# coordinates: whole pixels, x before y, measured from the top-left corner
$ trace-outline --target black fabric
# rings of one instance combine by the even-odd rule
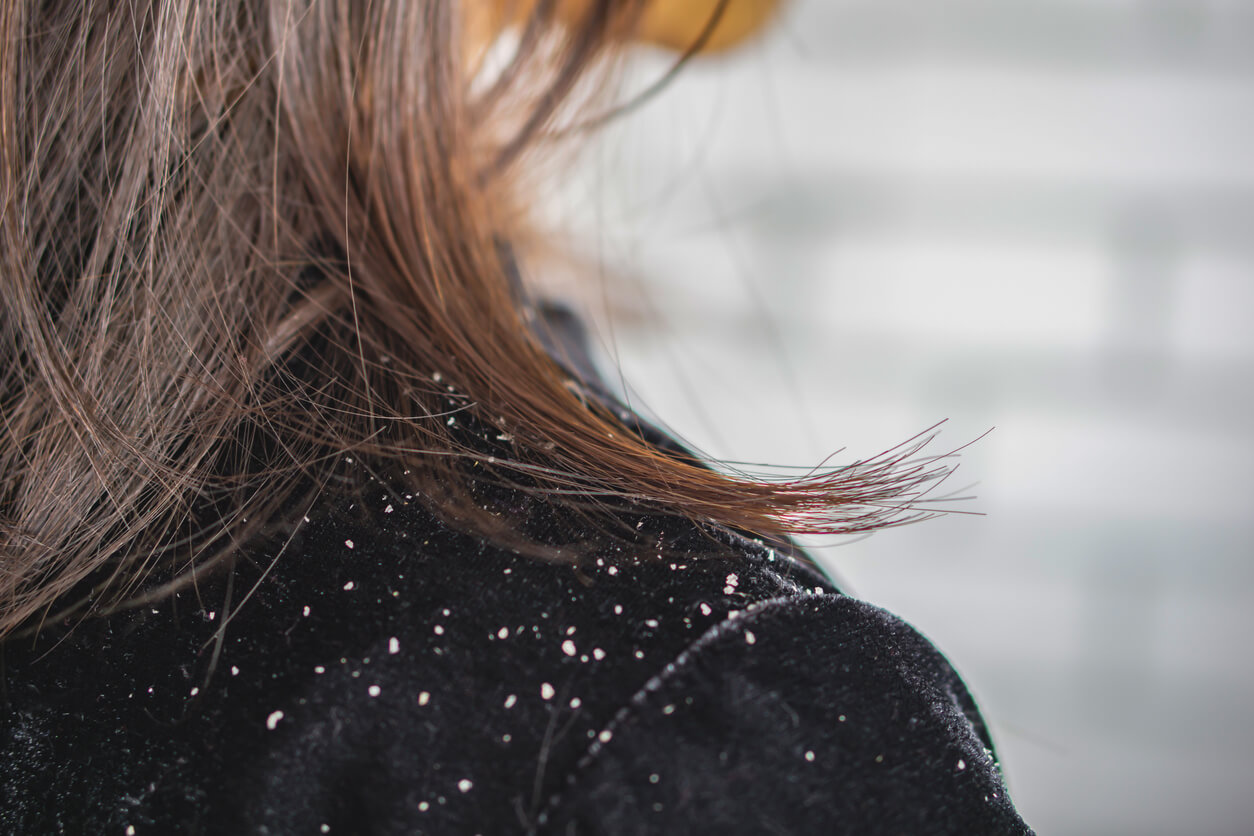
[[[736,534],[660,517],[641,517],[634,548],[591,529],[589,556],[579,568],[523,558],[445,528],[417,504],[381,489],[369,508],[326,507],[310,515],[277,561],[269,553],[163,603],[20,641],[3,646],[3,723],[0,727],[0,824],[4,833],[372,833],[489,834],[516,833],[1027,833],[1005,793],[984,725],[952,668],[924,639],[893,616],[841,594],[808,564]],[[704,558],[657,558],[659,539]]]
[[[145,834],[1030,834],[1007,797],[986,728],[960,679],[931,645],[894,616],[844,595],[796,547],[654,513],[619,514],[613,526],[578,520],[523,492],[491,489],[483,498],[560,557],[576,545],[576,562],[541,562],[446,527],[416,497],[370,482],[363,502],[327,495],[316,510],[294,516],[291,536],[163,602],[76,625],[46,624],[38,636],[0,644],[0,834]],[[547,345],[584,391],[659,448],[686,458],[692,454],[614,402],[592,368],[576,318],[552,306],[538,310]]]

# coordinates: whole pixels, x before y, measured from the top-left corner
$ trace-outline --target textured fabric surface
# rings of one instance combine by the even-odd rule
[[[310,513],[293,515],[290,536],[163,602],[76,625],[46,624],[38,636],[0,644],[0,833],[9,834],[740,834],[1029,834],[1006,794],[986,728],[961,681],[932,645],[892,615],[845,596],[796,549],[657,513],[623,514],[590,525],[522,492],[493,488],[482,498],[536,542],[552,545],[557,560],[543,563],[444,526],[414,495],[386,487],[362,473],[369,487],[356,502],[329,494]],[[614,403],[587,356],[581,324],[558,306],[539,309],[540,336],[577,385],[662,450],[684,454],[674,441]],[[467,437],[496,435],[466,424]]]
[[[1025,833],[1002,785],[986,731],[961,682],[931,645],[893,616],[842,595],[810,566],[750,539],[661,517],[639,517],[635,546],[587,531],[592,547],[581,568],[526,559],[447,529],[414,503],[380,488],[374,507],[346,509],[331,502],[302,524],[279,561],[269,553],[163,603],[20,641],[3,646],[3,720],[0,729],[0,824],[4,833],[813,833]],[[658,558],[653,547],[662,541],[693,559]],[[544,506],[520,495],[522,511],[543,514]]]

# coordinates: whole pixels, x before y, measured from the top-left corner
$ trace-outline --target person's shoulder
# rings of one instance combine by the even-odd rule
[[[964,684],[941,654],[915,630],[890,613],[846,596],[811,594],[759,601],[715,624],[660,671],[623,706],[541,813],[541,822],[554,833],[760,833],[765,832],[1030,834],[1009,799],[988,732]]]

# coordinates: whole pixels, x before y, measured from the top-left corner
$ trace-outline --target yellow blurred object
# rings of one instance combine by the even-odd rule
[[[718,9],[719,0],[654,0],[647,5],[640,26],[639,39],[682,51],[695,42]],[[718,51],[737,45],[763,28],[780,5],[779,0],[728,0],[721,16],[701,51],[706,52]]]
[[[650,0],[645,5],[640,21],[632,33],[634,39],[679,51],[687,51],[698,39],[722,6],[722,13],[699,52],[716,52],[735,46],[761,30],[770,20],[782,4],[782,0]],[[536,0],[467,0],[468,22],[472,43],[486,43],[504,27],[520,21],[534,9]],[[586,14],[592,0],[557,0],[556,11],[558,18],[565,21],[576,21]]]

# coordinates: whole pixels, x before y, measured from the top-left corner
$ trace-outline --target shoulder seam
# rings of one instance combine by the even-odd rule
[[[538,813],[528,833],[535,833],[535,827],[545,825],[550,815],[560,804],[565,793],[604,751],[616,731],[634,711],[644,705],[648,695],[661,689],[680,668],[685,666],[707,646],[728,634],[741,630],[756,616],[765,611],[805,602],[844,597],[841,593],[818,594],[799,587],[796,594],[778,596],[758,601],[741,610],[732,610],[725,619],[710,627],[665,665],[616,710],[576,764],[565,774],[562,786],[550,796],[542,810]]]

